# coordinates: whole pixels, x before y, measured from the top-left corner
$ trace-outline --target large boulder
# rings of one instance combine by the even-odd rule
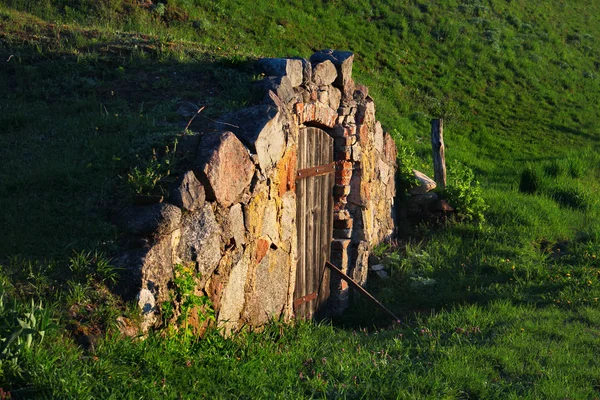
[[[239,200],[244,190],[249,187],[254,171],[254,166],[247,149],[232,132],[223,132],[217,135],[207,134],[207,139],[203,138],[201,145],[202,149],[196,158],[194,171],[199,179],[204,183],[208,200],[215,200],[223,207],[228,207]]]
[[[270,105],[263,104],[247,108],[231,113],[225,115],[216,122],[217,126],[225,126],[229,129],[252,151],[257,155],[260,168],[264,173],[270,170],[280,159],[285,149],[286,143],[286,137],[284,131],[285,117],[279,109]]]

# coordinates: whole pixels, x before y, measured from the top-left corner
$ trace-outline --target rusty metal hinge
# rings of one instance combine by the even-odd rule
[[[309,302],[316,299],[318,296],[318,292],[313,292],[294,300],[293,305],[294,309],[305,303]]]
[[[329,174],[335,172],[336,167],[336,163],[332,161],[332,163],[304,169],[297,171],[296,177],[296,181],[310,177],[315,176],[319,176]]]

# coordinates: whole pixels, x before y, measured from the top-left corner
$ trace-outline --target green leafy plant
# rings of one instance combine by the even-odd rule
[[[215,317],[214,309],[208,296],[196,294],[197,284],[197,278],[193,265],[184,265],[179,263],[174,265],[173,289],[169,301],[161,303],[161,310],[164,322],[167,323],[178,314],[177,323],[181,326],[183,334],[183,338],[187,339],[194,336],[194,329],[190,325],[190,320],[194,312],[199,323],[209,320],[214,321]]]
[[[482,191],[479,185],[479,182],[475,180],[474,172],[468,167],[458,162],[449,165],[449,177],[447,186],[442,195],[455,209],[459,218],[464,220],[481,223],[485,221],[485,212],[488,208],[482,196]]]
[[[4,362],[8,362],[14,368],[19,369],[19,359],[23,351],[32,347],[33,345],[42,343],[47,331],[58,328],[52,317],[52,310],[48,308],[44,308],[41,301],[37,304],[33,299],[27,313],[23,313],[15,299],[10,304],[6,304],[4,294],[0,294],[0,320],[2,324],[0,332],[0,371]]]

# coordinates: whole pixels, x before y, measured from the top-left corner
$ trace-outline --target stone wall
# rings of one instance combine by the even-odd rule
[[[118,260],[134,272],[132,286],[136,288],[139,305],[143,313],[143,329],[160,324],[160,304],[171,299],[174,264],[180,264],[196,271],[197,294],[210,296],[218,325],[230,332],[244,325],[259,326],[274,318],[290,319],[293,315],[292,303],[295,280],[297,251],[295,178],[298,135],[302,126],[315,126],[323,129],[334,138],[336,169],[334,196],[334,225],[331,262],[362,284],[366,283],[369,251],[375,245],[394,233],[393,215],[395,190],[396,150],[393,139],[383,129],[375,117],[375,106],[365,87],[355,85],[352,76],[353,53],[324,50],[313,55],[310,59],[263,59],[258,62],[266,77],[255,86],[265,96],[261,103],[221,117],[210,130],[186,139],[194,160],[188,171],[181,175],[171,191],[168,202],[125,209],[121,218],[123,229],[135,239],[136,246]],[[348,288],[344,281],[333,278],[328,308],[333,313],[339,313],[347,306]]]

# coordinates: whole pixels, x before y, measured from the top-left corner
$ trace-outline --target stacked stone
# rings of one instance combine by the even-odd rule
[[[195,145],[190,148],[195,161],[174,186],[168,203],[126,209],[122,221],[124,230],[137,237],[131,250],[122,255],[121,264],[132,270],[146,329],[159,322],[157,305],[170,299],[169,289],[173,280],[173,265],[177,263],[192,267],[198,274],[196,292],[210,297],[216,313],[217,323],[229,333],[244,325],[259,326],[274,318],[291,319],[296,274],[297,246],[295,185],[297,145],[300,128],[306,125],[321,127],[334,138],[335,172],[333,230],[331,262],[360,283],[365,284],[370,248],[392,234],[395,162],[395,147],[392,139],[375,119],[375,108],[366,88],[355,85],[352,76],[353,53],[325,50],[313,55],[310,59],[263,59],[259,63],[266,76],[257,86],[264,96],[260,104],[220,117],[212,129],[193,138]],[[331,276],[330,313],[340,313],[348,303],[348,285],[336,276]]]

